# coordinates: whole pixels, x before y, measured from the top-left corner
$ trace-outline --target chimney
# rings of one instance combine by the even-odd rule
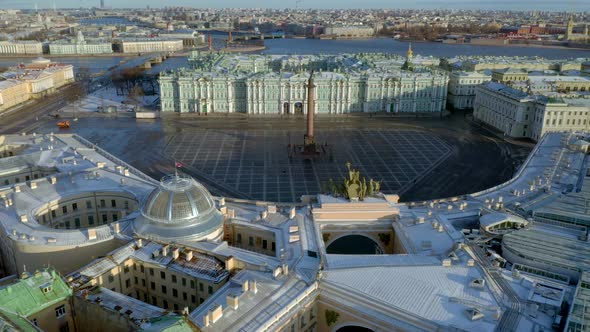
[[[282,270],[284,275],[288,275],[289,273],[289,268],[288,264],[283,264],[282,266]]]
[[[268,215],[268,212],[266,211],[262,211],[260,214],[261,219],[266,219]]]
[[[164,257],[168,255],[169,247],[169,245],[166,245],[161,248],[161,255]]]
[[[296,215],[296,210],[293,206],[293,209],[292,207],[289,214],[289,218],[291,219],[294,219]]]
[[[269,205],[267,208],[268,215],[269,214],[273,214],[277,213],[277,209],[276,205]]]
[[[138,248],[142,248],[143,246],[143,240],[140,238],[136,240],[136,244]]]
[[[237,310],[239,306],[239,296],[234,294],[228,294],[226,298],[226,303],[227,301],[228,306],[235,310]]]
[[[223,197],[222,196],[219,200],[219,206],[225,206],[225,198]]]
[[[249,289],[249,282],[250,281],[246,280],[242,283],[242,290],[243,292],[247,292]]]
[[[210,326],[210,318],[209,313],[208,313],[203,316],[203,325],[206,327]]]
[[[21,192],[20,188],[21,187],[17,185],[13,187],[15,188],[14,189],[15,193],[17,193]]]
[[[56,184],[57,182],[57,178],[55,176],[51,176],[53,177],[50,177],[50,183],[52,184]]]
[[[96,240],[97,236],[96,234],[96,230],[94,229],[88,229],[88,240]]]
[[[189,250],[189,252],[188,250],[185,254],[185,260],[187,261],[191,261],[193,257],[193,252]]]
[[[177,260],[179,257],[179,248],[174,248],[172,251],[172,256],[174,260]]]
[[[211,323],[214,323],[218,321],[223,315],[222,307],[221,305],[217,305],[217,306],[211,309],[210,311],[211,319],[210,318]]]
[[[20,221],[24,223],[25,223],[29,220],[28,219],[27,215],[21,215],[20,217]]]
[[[257,293],[257,284],[256,280],[252,280],[251,283],[250,287],[252,292],[255,294]]]
[[[229,256],[225,261],[225,269],[230,272],[234,270],[235,268],[236,262],[233,256]]]
[[[37,183],[35,182],[30,182],[30,188],[32,189],[36,189],[37,187]]]

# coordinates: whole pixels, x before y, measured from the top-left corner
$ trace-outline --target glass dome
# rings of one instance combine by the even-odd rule
[[[160,187],[151,192],[142,211],[145,216],[156,221],[168,223],[175,223],[182,222],[196,218],[201,215],[205,215],[215,208],[214,202],[211,196],[205,187],[195,181],[191,178],[176,176],[170,176],[162,179]]]
[[[223,217],[215,207],[215,203],[211,195],[204,186],[189,177],[175,175],[165,177],[161,180],[160,185],[151,192],[142,207],[141,214],[133,223],[135,232],[142,237],[174,240],[219,240],[222,236]]]

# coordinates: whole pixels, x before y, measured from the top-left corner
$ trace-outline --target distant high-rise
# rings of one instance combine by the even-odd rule
[[[100,0],[100,8],[104,8],[104,0]]]

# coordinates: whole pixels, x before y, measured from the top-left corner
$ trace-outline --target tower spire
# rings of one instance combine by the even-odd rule
[[[410,60],[413,58],[413,52],[411,43],[409,43],[409,45],[407,53],[407,59]]]

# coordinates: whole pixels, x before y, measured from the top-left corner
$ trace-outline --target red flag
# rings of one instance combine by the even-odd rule
[[[183,165],[181,162],[175,162],[175,166],[176,168],[180,168],[184,166]]]

